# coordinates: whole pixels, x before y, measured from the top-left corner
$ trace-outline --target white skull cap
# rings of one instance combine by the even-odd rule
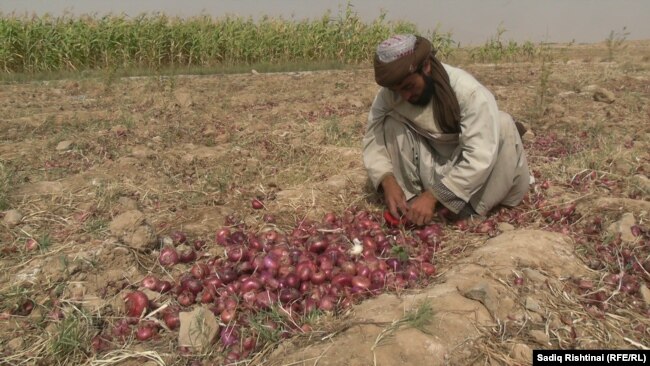
[[[387,39],[379,44],[376,52],[379,59],[382,63],[387,63],[392,62],[406,55],[413,53],[415,48],[416,39],[415,35],[409,34],[401,34],[399,35],[395,35]]]

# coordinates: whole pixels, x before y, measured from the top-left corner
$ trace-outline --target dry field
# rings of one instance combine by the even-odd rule
[[[0,335],[0,365],[88,364],[93,365],[189,364],[358,365],[424,364],[529,364],[532,348],[650,348],[650,42],[629,42],[608,61],[605,45],[557,46],[545,61],[490,64],[454,63],[472,73],[496,95],[500,107],[530,127],[524,143],[536,181],[524,203],[513,210],[497,210],[481,222],[437,223],[443,229],[426,253],[418,230],[389,230],[381,217],[381,198],[366,185],[360,145],[370,105],[377,90],[371,69],[226,75],[75,79],[4,84],[0,86]],[[196,263],[209,263],[208,268],[245,263],[235,252],[252,246],[253,237],[265,242],[264,253],[287,243],[301,227],[308,243],[310,236],[336,235],[344,247],[369,232],[363,221],[382,225],[372,229],[390,238],[390,247],[376,256],[401,258],[404,271],[385,270],[395,277],[384,290],[354,292],[345,283],[331,304],[304,305],[313,289],[305,287],[267,308],[235,287],[215,293],[186,306],[175,285],[196,274]],[[172,292],[145,291],[151,303],[141,321],[126,321],[125,295],[142,289],[144,277],[151,274],[174,285]],[[164,316],[200,308],[212,310],[199,316],[207,329],[171,329]],[[161,249],[175,247],[183,253],[196,249],[197,259],[163,267],[157,258]],[[228,234],[222,228],[245,234],[225,247],[218,240]],[[420,265],[426,261],[435,268],[408,274],[407,263]],[[349,255],[347,262],[362,262],[361,257]],[[187,338],[205,346],[188,347]],[[258,272],[236,266],[251,277]],[[155,334],[145,339],[143,326]]]

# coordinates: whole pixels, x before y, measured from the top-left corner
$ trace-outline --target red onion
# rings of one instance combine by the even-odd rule
[[[580,289],[585,290],[589,290],[593,289],[593,285],[592,281],[585,279],[581,279],[577,281],[577,285]]]
[[[232,270],[228,269],[226,269],[218,275],[221,280],[222,280],[223,284],[228,284],[238,279],[238,274]]]
[[[362,245],[364,249],[367,249],[373,251],[377,249],[377,241],[371,237],[367,236],[364,236],[362,240]]]
[[[223,299],[223,301],[225,309],[229,309],[232,310],[237,309],[238,305],[238,301],[233,297],[227,297]]]
[[[22,302],[22,303],[18,309],[16,309],[15,314],[17,315],[26,316],[30,314],[33,310],[34,306],[34,302],[30,299],[26,299],[26,300]]]
[[[461,231],[465,231],[467,230],[469,226],[466,220],[458,220],[454,222],[454,226],[459,230]]]
[[[60,320],[64,318],[64,314],[62,310],[61,309],[57,307],[58,308],[53,309],[48,313],[48,317],[53,320]],[[4,319],[0,318],[0,320],[7,320],[5,319]]]
[[[336,215],[333,212],[329,212],[325,214],[323,220],[324,222],[330,224],[331,226],[335,226],[337,223],[337,219]]]
[[[293,266],[286,264],[288,265],[280,265],[277,272],[277,276],[283,278],[290,274],[294,273],[295,272],[295,268]]]
[[[231,233],[229,228],[223,228],[219,230],[218,230],[215,236],[215,240],[217,244],[224,246],[228,245],[230,241]]]
[[[284,282],[288,287],[296,289],[300,287],[301,280],[300,279],[295,273],[289,273],[283,278]]]
[[[148,289],[153,291],[157,291],[160,285],[160,280],[156,277],[150,274],[143,278],[141,282],[141,286]]]
[[[265,287],[270,290],[275,290],[279,288],[280,288],[280,281],[272,276],[265,279],[264,282]]]
[[[238,262],[242,260],[247,260],[244,250],[242,247],[237,245],[238,246],[233,246],[226,249],[226,251],[227,257],[230,262]]]
[[[326,274],[325,273],[321,271],[316,271],[318,272],[313,272],[311,275],[311,280],[312,284],[317,285],[324,283],[327,278]]]
[[[302,262],[297,265],[296,269],[296,273],[298,277],[301,281],[309,281],[312,273],[312,270],[310,264],[306,262]]]
[[[577,202],[574,202],[562,209],[562,213],[561,211],[562,216],[567,217],[573,214],[577,206]]]
[[[350,261],[343,261],[339,266],[343,272],[353,276],[356,275],[357,269],[355,263],[354,263]]]
[[[285,264],[288,263],[289,251],[286,247],[280,246],[275,246],[269,250],[269,254],[278,259],[281,263],[281,264]]]
[[[262,308],[269,308],[273,305],[272,304],[276,303],[278,299],[276,294],[269,291],[262,291],[256,295],[256,304]]]
[[[411,281],[416,281],[419,279],[420,275],[420,274],[417,268],[413,265],[409,265],[406,269],[405,274],[406,278]]]
[[[224,323],[228,324],[234,320],[235,320],[236,316],[236,309],[224,309],[220,314],[221,321]]]
[[[338,273],[338,268],[336,272],[336,273],[331,269],[325,269],[327,270],[323,270],[324,275],[325,273],[325,277],[327,280],[331,280],[334,274]]]
[[[179,256],[176,250],[172,247],[165,246],[161,251],[159,257],[159,262],[162,266],[167,267],[173,266],[179,262]]]
[[[226,290],[228,294],[234,295],[240,293],[241,283],[237,282],[231,282],[225,286],[225,290]]]
[[[144,322],[142,323],[141,323],[136,332],[136,338],[141,341],[145,341],[153,337],[157,334],[157,329],[153,323],[149,322]]]
[[[179,261],[182,263],[189,263],[195,261],[197,257],[196,253],[192,248],[188,248],[180,252],[179,257]]]
[[[205,278],[209,275],[210,275],[210,267],[205,263],[195,263],[190,270],[190,274],[195,278],[201,280]]]
[[[110,349],[110,345],[109,340],[105,339],[102,335],[97,335],[92,338],[91,342],[91,346],[94,352],[99,353],[107,350]]]
[[[313,299],[309,298],[305,300],[304,306],[304,310],[305,314],[309,314],[316,310],[317,308],[318,303]]]
[[[303,293],[309,292],[309,291],[312,287],[312,283],[307,281],[303,282],[301,282],[299,290]]]
[[[309,244],[308,245],[308,250],[313,253],[318,254],[323,252],[329,247],[329,243],[324,240],[320,239],[314,241]]]
[[[131,334],[131,328],[129,324],[126,319],[119,319],[114,325],[112,331],[113,336],[123,339],[127,336]]]
[[[201,281],[198,279],[190,277],[181,280],[181,287],[182,291],[188,291],[195,295],[196,295],[203,289],[203,285]]]
[[[235,364],[242,358],[242,354],[241,353],[234,350],[232,350],[228,352],[225,358],[226,358],[227,364]]]
[[[333,269],[334,265],[332,261],[329,257],[322,255],[318,257],[319,265],[320,269],[324,271],[325,270],[329,270]]]
[[[254,209],[258,210],[264,208],[264,205],[261,200],[257,199],[252,199],[251,203],[251,207]]]
[[[357,287],[363,289],[367,289],[370,287],[371,283],[370,279],[368,277],[362,276],[354,276],[351,281],[352,286]]]
[[[225,347],[229,347],[235,345],[239,343],[239,336],[238,332],[235,328],[234,326],[228,326],[224,328],[223,328],[220,333],[220,338],[221,342]]]
[[[370,277],[371,281],[373,284],[384,285],[386,281],[386,273],[384,270],[378,269],[373,271],[372,270]]]
[[[243,301],[247,306],[252,307],[255,305],[256,298],[257,292],[255,291],[249,291],[251,292],[242,293],[244,294],[240,296],[242,297]]]
[[[246,338],[242,341],[242,348],[247,351],[249,351],[253,350],[256,346],[256,338],[251,336]]]
[[[367,248],[362,250],[362,257],[367,261],[369,260],[376,259],[376,255],[375,254],[376,250],[374,249]]]
[[[195,239],[192,246],[195,250],[200,251],[204,248],[206,244],[205,240],[199,239]]]
[[[344,273],[339,273],[332,278],[331,283],[336,286],[341,287],[347,287],[352,286],[352,278],[353,278],[350,274]]]
[[[165,293],[171,290],[173,286],[170,281],[164,280],[160,281],[159,280],[158,286],[155,291],[156,291],[162,294],[163,293]]]
[[[168,328],[172,330],[178,328],[180,324],[180,320],[178,311],[168,311],[170,312],[165,312],[163,315],[163,320]]]
[[[185,233],[181,231],[172,231],[169,235],[175,245],[184,244],[187,240],[187,238]]]
[[[280,290],[279,296],[279,300],[283,303],[287,303],[298,300],[299,299],[301,295],[299,291],[297,289],[293,288],[287,288]]]
[[[191,306],[195,301],[195,295],[191,292],[187,291],[183,291],[177,296],[177,300],[180,305],[186,307]]]
[[[385,262],[392,271],[397,272],[401,269],[401,265],[398,259],[394,258],[387,258]]]
[[[208,304],[213,302],[214,298],[213,293],[210,291],[203,291],[201,294],[200,298],[200,302],[203,304]]]
[[[253,278],[249,278],[243,281],[242,280],[241,291],[243,293],[245,293],[258,290],[261,288],[262,284],[258,279]]]
[[[263,259],[264,268],[271,271],[277,271],[280,265],[279,260],[272,255],[273,254],[267,254]]]
[[[256,252],[262,250],[263,246],[261,242],[258,238],[256,238],[254,237],[249,239],[248,248]]]
[[[336,300],[334,297],[330,296],[324,296],[319,302],[318,307],[320,310],[327,311],[333,311],[335,308],[336,304]]]
[[[241,231],[236,231],[232,233],[230,237],[230,241],[234,244],[243,244],[246,242],[247,238],[245,234]]]
[[[428,276],[431,276],[435,274],[436,273],[436,269],[435,265],[432,264],[427,262],[422,262],[421,265],[421,269],[424,274]]]
[[[279,234],[277,231],[273,230],[270,230],[264,233],[264,239],[267,243],[272,244],[276,242],[279,238]]]
[[[25,250],[28,251],[33,251],[39,248],[39,244],[36,240],[32,238],[28,238],[25,242]]]
[[[145,314],[149,307],[149,301],[147,297],[143,292],[139,291],[135,291],[130,293],[129,293],[124,296],[127,315],[131,317],[136,317],[138,318]]]
[[[360,276],[369,277],[371,271],[369,267],[363,263],[362,262],[358,262],[356,265],[356,274]]]

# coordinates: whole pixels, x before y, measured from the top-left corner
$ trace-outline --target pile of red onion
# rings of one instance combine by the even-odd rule
[[[184,262],[189,269],[176,278],[162,278],[149,273],[139,284],[141,288],[174,297],[171,305],[153,315],[171,331],[179,326],[179,311],[190,311],[197,303],[207,306],[221,322],[220,346],[229,351],[229,358],[243,357],[256,349],[257,329],[250,319],[263,323],[281,338],[311,328],[306,322],[307,316],[315,312],[338,312],[363,299],[388,291],[396,291],[429,283],[436,272],[433,255],[441,249],[443,241],[442,227],[438,223],[410,231],[402,227],[387,227],[382,216],[359,210],[347,210],[339,217],[332,213],[326,214],[321,222],[304,220],[286,233],[273,226],[257,231],[251,230],[231,217],[227,219],[226,225],[217,231],[212,244],[198,240],[191,243],[184,233],[176,231],[171,233],[159,253],[158,264],[168,269]],[[108,341],[121,338],[133,331],[138,341],[155,338],[160,327],[156,322],[138,320],[160,305],[151,303],[141,290],[127,292],[125,299],[127,320],[116,324],[111,333],[99,336],[95,341],[100,351]],[[203,250],[211,244],[224,247],[224,256],[216,257],[205,254]],[[281,326],[272,320],[270,315],[279,313],[286,317]]]
[[[187,269],[175,278],[165,278],[150,274],[143,278],[138,289],[127,293],[125,299],[127,317],[93,340],[96,351],[102,351],[110,341],[120,341],[131,335],[142,342],[156,337],[162,325],[172,331],[180,327],[179,311],[190,311],[198,304],[208,307],[221,323],[218,347],[226,352],[228,360],[235,361],[247,356],[261,346],[260,332],[265,332],[265,338],[279,339],[311,330],[308,318],[315,312],[339,312],[364,299],[385,292],[426,286],[436,273],[434,256],[442,248],[444,236],[441,224],[434,224],[419,228],[396,226],[388,222],[382,215],[361,210],[347,210],[339,217],[332,213],[326,214],[320,222],[306,220],[283,232],[272,224],[260,230],[252,230],[232,217],[227,218],[225,226],[216,231],[213,242],[198,240],[190,241],[184,233],[176,231],[170,233],[158,255],[157,262],[167,270],[182,263]],[[494,236],[499,222],[508,222],[518,226],[531,222],[535,217],[529,213],[534,206],[551,231],[564,231],[570,226],[574,235],[579,216],[575,211],[575,204],[548,207],[542,193],[528,196],[520,208],[498,211],[488,219],[478,222],[459,221],[454,224],[455,229]],[[646,245],[643,254],[636,248],[618,253],[632,272],[606,278],[626,294],[638,295],[639,282],[637,275],[650,269],[650,261],[639,261],[641,254],[650,256],[649,233],[635,226],[635,234],[645,238]],[[576,279],[576,287],[590,296],[585,301],[601,312],[604,293],[594,293],[589,281]],[[153,303],[142,293],[144,289],[164,294],[163,299],[171,299],[171,306],[159,310],[145,322],[142,317],[155,310],[163,300]],[[597,220],[583,220],[584,236],[590,240],[601,235],[603,225]],[[595,247],[600,260],[612,256],[621,246],[619,241]],[[214,245],[224,248],[223,256],[211,256],[204,251]],[[526,284],[524,277],[516,277],[513,282],[518,287]],[[273,216],[264,215],[264,222],[273,223]]]

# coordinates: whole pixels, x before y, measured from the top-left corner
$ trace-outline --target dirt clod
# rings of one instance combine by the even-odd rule
[[[215,316],[206,308],[202,307],[198,307],[190,312],[182,312],[179,314],[180,320],[180,325],[178,345],[188,347],[198,351],[205,351],[213,344],[218,334],[220,328]]]
[[[5,212],[4,211],[3,223],[9,227],[13,227],[21,223],[22,220],[24,216],[23,215],[20,211],[13,209]]]

